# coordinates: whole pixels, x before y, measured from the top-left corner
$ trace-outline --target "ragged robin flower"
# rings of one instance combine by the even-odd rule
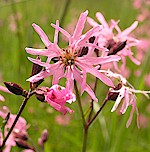
[[[97,12],[96,15],[96,17],[98,20],[103,26],[102,30],[101,30],[98,42],[98,45],[101,46],[106,47],[109,51],[109,52],[105,54],[108,55],[108,56],[116,54],[120,56],[123,64],[122,63],[121,70],[123,70],[125,69],[126,61],[126,57],[128,57],[137,65],[141,64],[140,63],[138,60],[133,57],[133,51],[132,53],[131,48],[132,46],[136,46],[138,45],[140,41],[132,37],[130,34],[137,26],[138,24],[138,22],[136,21],[129,27],[126,29],[122,31],[118,25],[119,21],[117,21],[111,20],[111,24],[109,25],[106,21],[103,15],[99,12]],[[91,26],[95,27],[99,25],[97,22],[92,19],[93,18],[88,17],[87,21]],[[115,66],[115,67],[118,71],[119,69],[116,62],[114,62]],[[98,35],[97,33],[96,35]]]
[[[74,80],[76,80],[81,87],[81,90],[82,94],[85,90],[91,97],[91,98],[97,101],[97,99],[94,93],[87,83],[86,82],[86,74],[89,73],[100,79],[102,82],[109,86],[113,86],[113,84],[111,80],[106,76],[98,71],[94,66],[101,64],[103,64],[114,61],[117,61],[121,58],[115,55],[103,57],[93,57],[92,55],[94,51],[95,47],[96,48],[100,50],[106,50],[105,48],[97,46],[97,37],[93,44],[88,42],[92,34],[96,32],[96,33],[100,31],[102,28],[101,26],[97,26],[88,31],[83,35],[82,33],[86,20],[88,13],[88,11],[83,12],[85,13],[81,13],[74,32],[72,36],[66,31],[60,27],[59,26],[59,21],[56,21],[56,25],[54,24],[50,24],[55,28],[54,43],[51,42],[48,38],[44,32],[38,25],[34,24],[33,25],[34,28],[39,35],[41,39],[44,43],[46,47],[46,49],[40,49],[26,48],[27,53],[35,55],[39,55],[46,56],[48,61],[44,62],[40,61],[36,59],[30,58],[28,59],[34,63],[44,67],[44,70],[37,74],[29,78],[28,81],[33,82],[31,83],[36,82],[40,80],[49,76],[53,76],[53,85],[58,83],[61,78],[66,78],[66,87],[71,90],[73,90],[74,86]],[[67,37],[69,43],[67,48],[60,48],[58,45],[58,33],[60,32],[66,37]],[[54,64],[51,62],[55,60]]]
[[[108,99],[111,100],[115,101],[113,108],[112,107],[111,112],[114,112],[118,107],[121,103],[122,103],[120,111],[121,114],[124,114],[127,110],[128,106],[132,106],[132,109],[130,113],[130,116],[127,122],[126,127],[130,127],[129,126],[131,123],[134,112],[136,109],[137,117],[137,124],[139,128],[138,118],[139,112],[138,114],[138,109],[136,103],[136,96],[135,94],[139,93],[144,95],[148,98],[149,98],[148,93],[149,95],[150,91],[136,90],[122,75],[115,73],[109,70],[108,71],[102,70],[100,71],[103,72],[109,77],[114,78],[119,80],[120,82],[116,87],[112,88],[110,88],[108,95]]]

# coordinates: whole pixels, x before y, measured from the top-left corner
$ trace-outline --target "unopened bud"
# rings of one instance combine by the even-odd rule
[[[35,96],[39,101],[44,102],[45,100],[45,94],[47,91],[47,87],[39,87],[41,88],[37,88],[35,92]]]
[[[45,129],[44,130],[42,133],[41,138],[44,143],[48,140],[48,131],[49,130]]]
[[[40,138],[38,140],[38,144],[42,147],[44,147],[44,143],[48,140],[48,130],[46,128],[42,133]]]
[[[8,90],[14,94],[19,95],[26,96],[27,95],[27,91],[22,88],[22,87],[15,83],[11,82],[4,82],[4,83]]]
[[[119,92],[113,92],[109,91],[108,94],[108,100],[116,101],[117,98],[119,94]],[[121,89],[122,85],[122,84],[119,83],[114,89],[114,90],[118,90]]]
[[[33,63],[31,76],[38,74],[40,71],[41,73],[42,68],[43,67],[37,64]],[[44,80],[45,79],[43,79],[39,80],[39,81],[34,83],[30,83],[30,88],[34,89],[35,88],[39,86]],[[40,60],[40,59],[39,55],[36,59]]]
[[[42,69],[42,66],[41,66],[37,64],[33,63],[31,76],[32,76],[39,73]],[[39,55],[36,59],[40,60],[40,59]]]
[[[31,150],[35,149],[25,141],[21,139],[17,138],[15,140],[17,146],[21,148],[28,149],[33,149]]]

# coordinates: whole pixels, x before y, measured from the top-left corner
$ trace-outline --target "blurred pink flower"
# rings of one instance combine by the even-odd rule
[[[149,119],[147,116],[143,115],[139,115],[139,119],[140,127],[145,128],[147,128],[148,127]]]
[[[0,91],[7,92],[5,93],[10,93],[11,95],[11,92],[5,87],[0,85]],[[0,94],[0,99],[1,101],[5,101],[5,98],[1,95]]]
[[[139,9],[142,5],[142,0],[133,0],[133,5],[135,9]]]
[[[146,75],[145,76],[145,83],[149,88],[150,86],[150,73]]]
[[[26,149],[21,152],[35,152],[35,151],[30,149]]]
[[[62,115],[59,115],[55,117],[55,121],[60,125],[65,126],[69,125],[70,119],[71,119],[70,115],[64,115],[66,116]]]
[[[54,85],[49,89],[47,89],[47,92],[45,94],[45,101],[47,101],[47,103],[51,105],[54,109],[64,114],[68,113],[67,112],[71,113],[74,111],[69,108],[65,106],[66,102],[71,104],[71,103],[75,101],[76,99],[75,95],[69,90],[68,89],[58,85]]]
[[[136,60],[133,56],[131,49],[132,46],[136,46],[138,45],[140,41],[136,39],[131,36],[130,35],[131,32],[137,27],[138,23],[136,20],[130,27],[129,27],[123,31],[122,32],[120,28],[118,25],[119,21],[117,21],[111,20],[111,22],[110,26],[109,26],[104,17],[99,11],[98,13],[97,11],[96,16],[98,20],[103,26],[102,30],[101,30],[98,42],[98,45],[102,47],[106,47],[110,50],[109,51],[106,55],[111,55],[116,54],[120,56],[122,60],[123,65],[122,63],[121,69],[124,70],[126,63],[126,57],[128,56],[132,61],[133,62],[138,65],[140,64],[140,62]],[[94,27],[98,26],[99,24],[92,19],[93,18],[88,17],[88,19],[87,19],[90,25]],[[115,61],[115,65],[116,69],[118,69],[116,64],[118,64]],[[114,33],[117,31],[117,34]],[[115,32],[113,31],[116,30]]]
[[[11,147],[14,146],[16,146],[16,139],[20,137],[28,138],[27,137],[27,127],[28,129],[26,122],[24,118],[20,117],[13,130],[11,134],[6,142],[5,147],[3,151],[4,152],[9,152],[11,151]],[[6,136],[14,121],[16,117],[16,115],[10,114],[10,116],[6,125],[5,128],[4,132],[5,136]],[[3,108],[0,112],[0,118],[1,116],[4,120],[5,119],[9,111],[7,107],[3,107]],[[2,140],[3,140],[1,131],[0,134],[0,144],[2,144]]]
[[[26,48],[27,53],[29,53],[35,55],[39,55],[46,56],[48,57],[46,62],[42,62],[36,59],[29,58],[29,60],[36,64],[40,65],[45,67],[45,69],[41,72],[29,78],[28,81],[32,82],[36,82],[39,80],[47,77],[53,75],[53,84],[58,84],[59,80],[64,77],[66,78],[66,86],[71,90],[73,90],[74,84],[74,79],[78,82],[81,87],[81,90],[82,94],[85,90],[96,102],[98,98],[96,98],[94,93],[91,88],[87,85],[86,80],[86,74],[89,73],[100,79],[102,82],[110,86],[114,86],[111,80],[104,75],[99,72],[98,71],[94,66],[97,65],[119,60],[121,58],[115,55],[114,56],[100,57],[92,57],[95,48],[97,48],[105,51],[106,49],[102,47],[98,47],[97,44],[97,39],[95,40],[93,44],[88,42],[88,41],[93,33],[97,33],[101,30],[101,26],[97,26],[93,28],[87,32],[83,35],[82,34],[83,29],[85,24],[87,15],[88,15],[88,10],[83,13],[82,12],[78,21],[74,32],[72,36],[66,31],[60,27],[59,26],[59,21],[56,21],[56,25],[52,24],[51,25],[55,28],[54,43],[50,42],[48,38],[44,32],[38,25],[34,24],[33,25],[34,28],[41,38],[45,45],[46,45],[47,49],[40,49]],[[60,32],[65,36],[66,36],[69,42],[69,46],[67,48],[63,49],[59,48],[58,44],[58,33]],[[54,58],[57,59],[56,63],[50,65],[50,61],[54,59]]]

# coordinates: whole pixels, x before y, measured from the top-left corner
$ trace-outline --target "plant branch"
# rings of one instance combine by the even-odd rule
[[[99,114],[101,112],[108,100],[108,97],[106,97],[104,101],[103,102],[103,103],[100,108],[90,121],[88,122],[87,126],[89,127]]]
[[[86,124],[86,120],[85,122],[84,114],[82,106],[80,97],[79,92],[77,86],[76,80],[74,80],[74,86],[76,94],[77,100],[78,100],[78,104],[81,114],[83,126],[83,128]]]

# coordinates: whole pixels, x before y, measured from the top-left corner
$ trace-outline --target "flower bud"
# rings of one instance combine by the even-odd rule
[[[21,148],[28,149],[33,149],[31,150],[35,149],[24,140],[17,138],[15,140],[17,146]]]
[[[48,131],[49,130],[45,129],[44,130],[42,133],[41,138],[44,144],[48,139]]]
[[[11,82],[4,82],[4,83],[8,90],[14,94],[19,95],[26,96],[27,95],[27,91],[22,88],[22,87],[15,83]]]
[[[48,140],[48,131],[49,130],[45,129],[44,130],[41,135],[41,136],[38,140],[38,144],[42,147],[44,147],[44,143]]]
[[[45,100],[45,93],[46,93],[48,88],[46,87],[39,87],[41,88],[37,88],[35,92],[35,96],[39,101],[44,102]]]
[[[33,63],[31,76],[38,74],[42,69],[42,66],[41,66],[37,64]],[[44,80],[45,79],[43,79],[39,80],[39,81],[34,83],[30,83],[30,88],[34,89],[35,88],[41,84]],[[39,56],[36,58],[40,60],[40,57]]]

